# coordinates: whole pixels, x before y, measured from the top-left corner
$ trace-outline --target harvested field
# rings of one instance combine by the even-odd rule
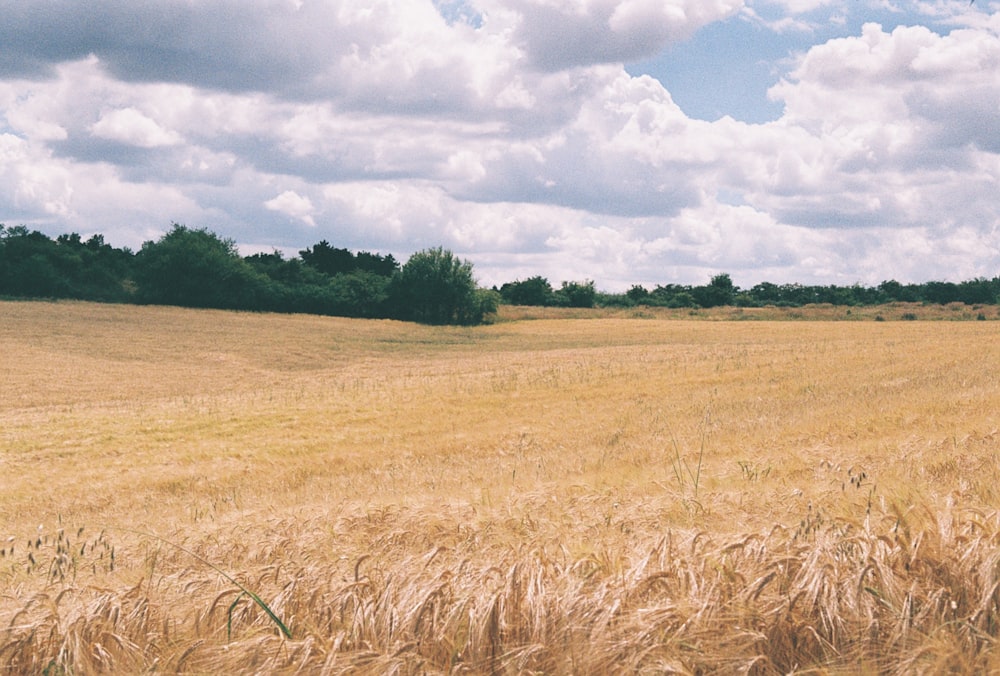
[[[388,322],[76,303],[2,303],[0,309],[0,667],[10,673],[190,672],[350,673],[973,673],[1000,670],[1000,372],[1000,324],[994,321],[750,321],[721,311],[682,318],[654,312],[555,317],[519,311],[514,320],[476,328],[438,328]]]

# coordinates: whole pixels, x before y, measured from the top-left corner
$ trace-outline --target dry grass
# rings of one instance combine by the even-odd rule
[[[508,320],[475,329],[425,328],[396,323],[65,303],[1,303],[0,308],[0,524],[0,664],[12,673],[187,672],[605,673],[978,672],[1000,669],[1000,540],[998,444],[1000,342],[997,322],[755,322],[675,320],[608,313],[597,319]],[[293,632],[287,640],[264,611],[212,566],[258,594]]]

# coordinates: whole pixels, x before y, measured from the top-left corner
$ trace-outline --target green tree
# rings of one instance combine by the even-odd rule
[[[313,246],[299,252],[303,262],[321,272],[331,276],[350,272],[356,268],[356,263],[354,255],[346,249],[332,247],[325,239]]]
[[[548,280],[541,276],[534,276],[522,281],[506,282],[500,289],[500,293],[504,302],[512,305],[535,306],[546,306],[554,303],[554,292]]]
[[[400,268],[392,253],[382,257],[380,254],[364,251],[360,251],[355,256],[355,260],[356,268],[361,271],[373,273],[385,277],[391,277]]]
[[[221,238],[205,229],[191,229],[175,223],[171,230],[156,242],[146,241],[136,256],[134,275],[138,299],[147,303],[230,309],[259,309],[270,304],[266,296],[268,287],[267,280],[238,255],[234,240]]]
[[[577,308],[590,308],[594,307],[597,294],[595,287],[594,282],[589,280],[585,282],[563,282],[559,291],[556,292],[560,305]]]
[[[78,233],[72,233],[67,235],[60,235],[56,240],[56,250],[54,254],[54,261],[69,285],[71,297],[103,301],[117,301],[128,300],[130,295],[126,282],[130,278],[133,254],[128,249],[117,249],[105,243],[103,235],[96,234],[84,242]]]
[[[341,316],[369,318],[377,318],[385,316],[385,305],[388,299],[389,278],[369,271],[357,270],[352,272],[335,276],[328,283],[333,304],[332,313]]]
[[[982,277],[960,282],[957,295],[960,301],[970,305],[981,304],[994,304],[997,300],[997,293],[992,282]]]
[[[782,300],[780,287],[773,283],[765,281],[755,285],[750,289],[749,293],[755,302],[761,305],[776,304]]]
[[[485,317],[482,294],[478,294],[471,263],[457,258],[450,252],[439,247],[414,253],[393,278],[389,288],[389,299],[394,317],[429,324],[456,324],[469,325],[481,323]]]
[[[706,308],[732,304],[737,290],[728,274],[723,273],[713,277],[708,285],[691,288],[691,294],[698,305]]]
[[[633,285],[626,293],[627,298],[634,303],[639,304],[647,300],[650,294],[648,290],[643,285]]]
[[[934,281],[930,281],[923,284],[922,291],[923,300],[927,302],[941,304],[948,304],[959,300],[959,289],[958,285],[952,282]]]
[[[0,224],[0,294],[24,297],[74,298],[101,301],[120,301],[129,299],[127,280],[131,270],[132,254],[128,250],[116,249],[104,243],[103,236],[95,235],[85,243],[77,233],[61,235],[54,241],[38,231],[30,231],[24,226],[7,228]]]
[[[53,262],[57,253],[57,244],[39,231],[29,231],[24,225],[7,228],[0,226],[0,294],[21,297],[66,297],[69,292],[69,286]]]

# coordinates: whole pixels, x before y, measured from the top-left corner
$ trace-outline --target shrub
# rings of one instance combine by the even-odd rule
[[[469,325],[481,323],[492,297],[478,294],[470,262],[458,259],[453,253],[439,247],[414,253],[393,279],[389,287],[389,303],[396,318],[430,324],[454,324]]]
[[[594,307],[597,295],[594,282],[589,280],[585,282],[563,282],[561,288],[556,294],[558,300],[557,304],[577,308],[590,308]]]

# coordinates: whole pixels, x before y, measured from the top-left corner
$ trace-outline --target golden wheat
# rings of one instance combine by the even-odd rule
[[[996,322],[728,322],[732,309],[685,320],[624,312],[595,319],[540,318],[471,329],[431,328],[384,322],[67,303],[2,303],[0,307],[0,468],[4,476],[0,505],[0,664],[13,673],[199,672],[594,673],[982,672],[999,669],[1000,527],[997,463],[1000,347]],[[255,592],[292,632],[291,640],[243,589]]]

